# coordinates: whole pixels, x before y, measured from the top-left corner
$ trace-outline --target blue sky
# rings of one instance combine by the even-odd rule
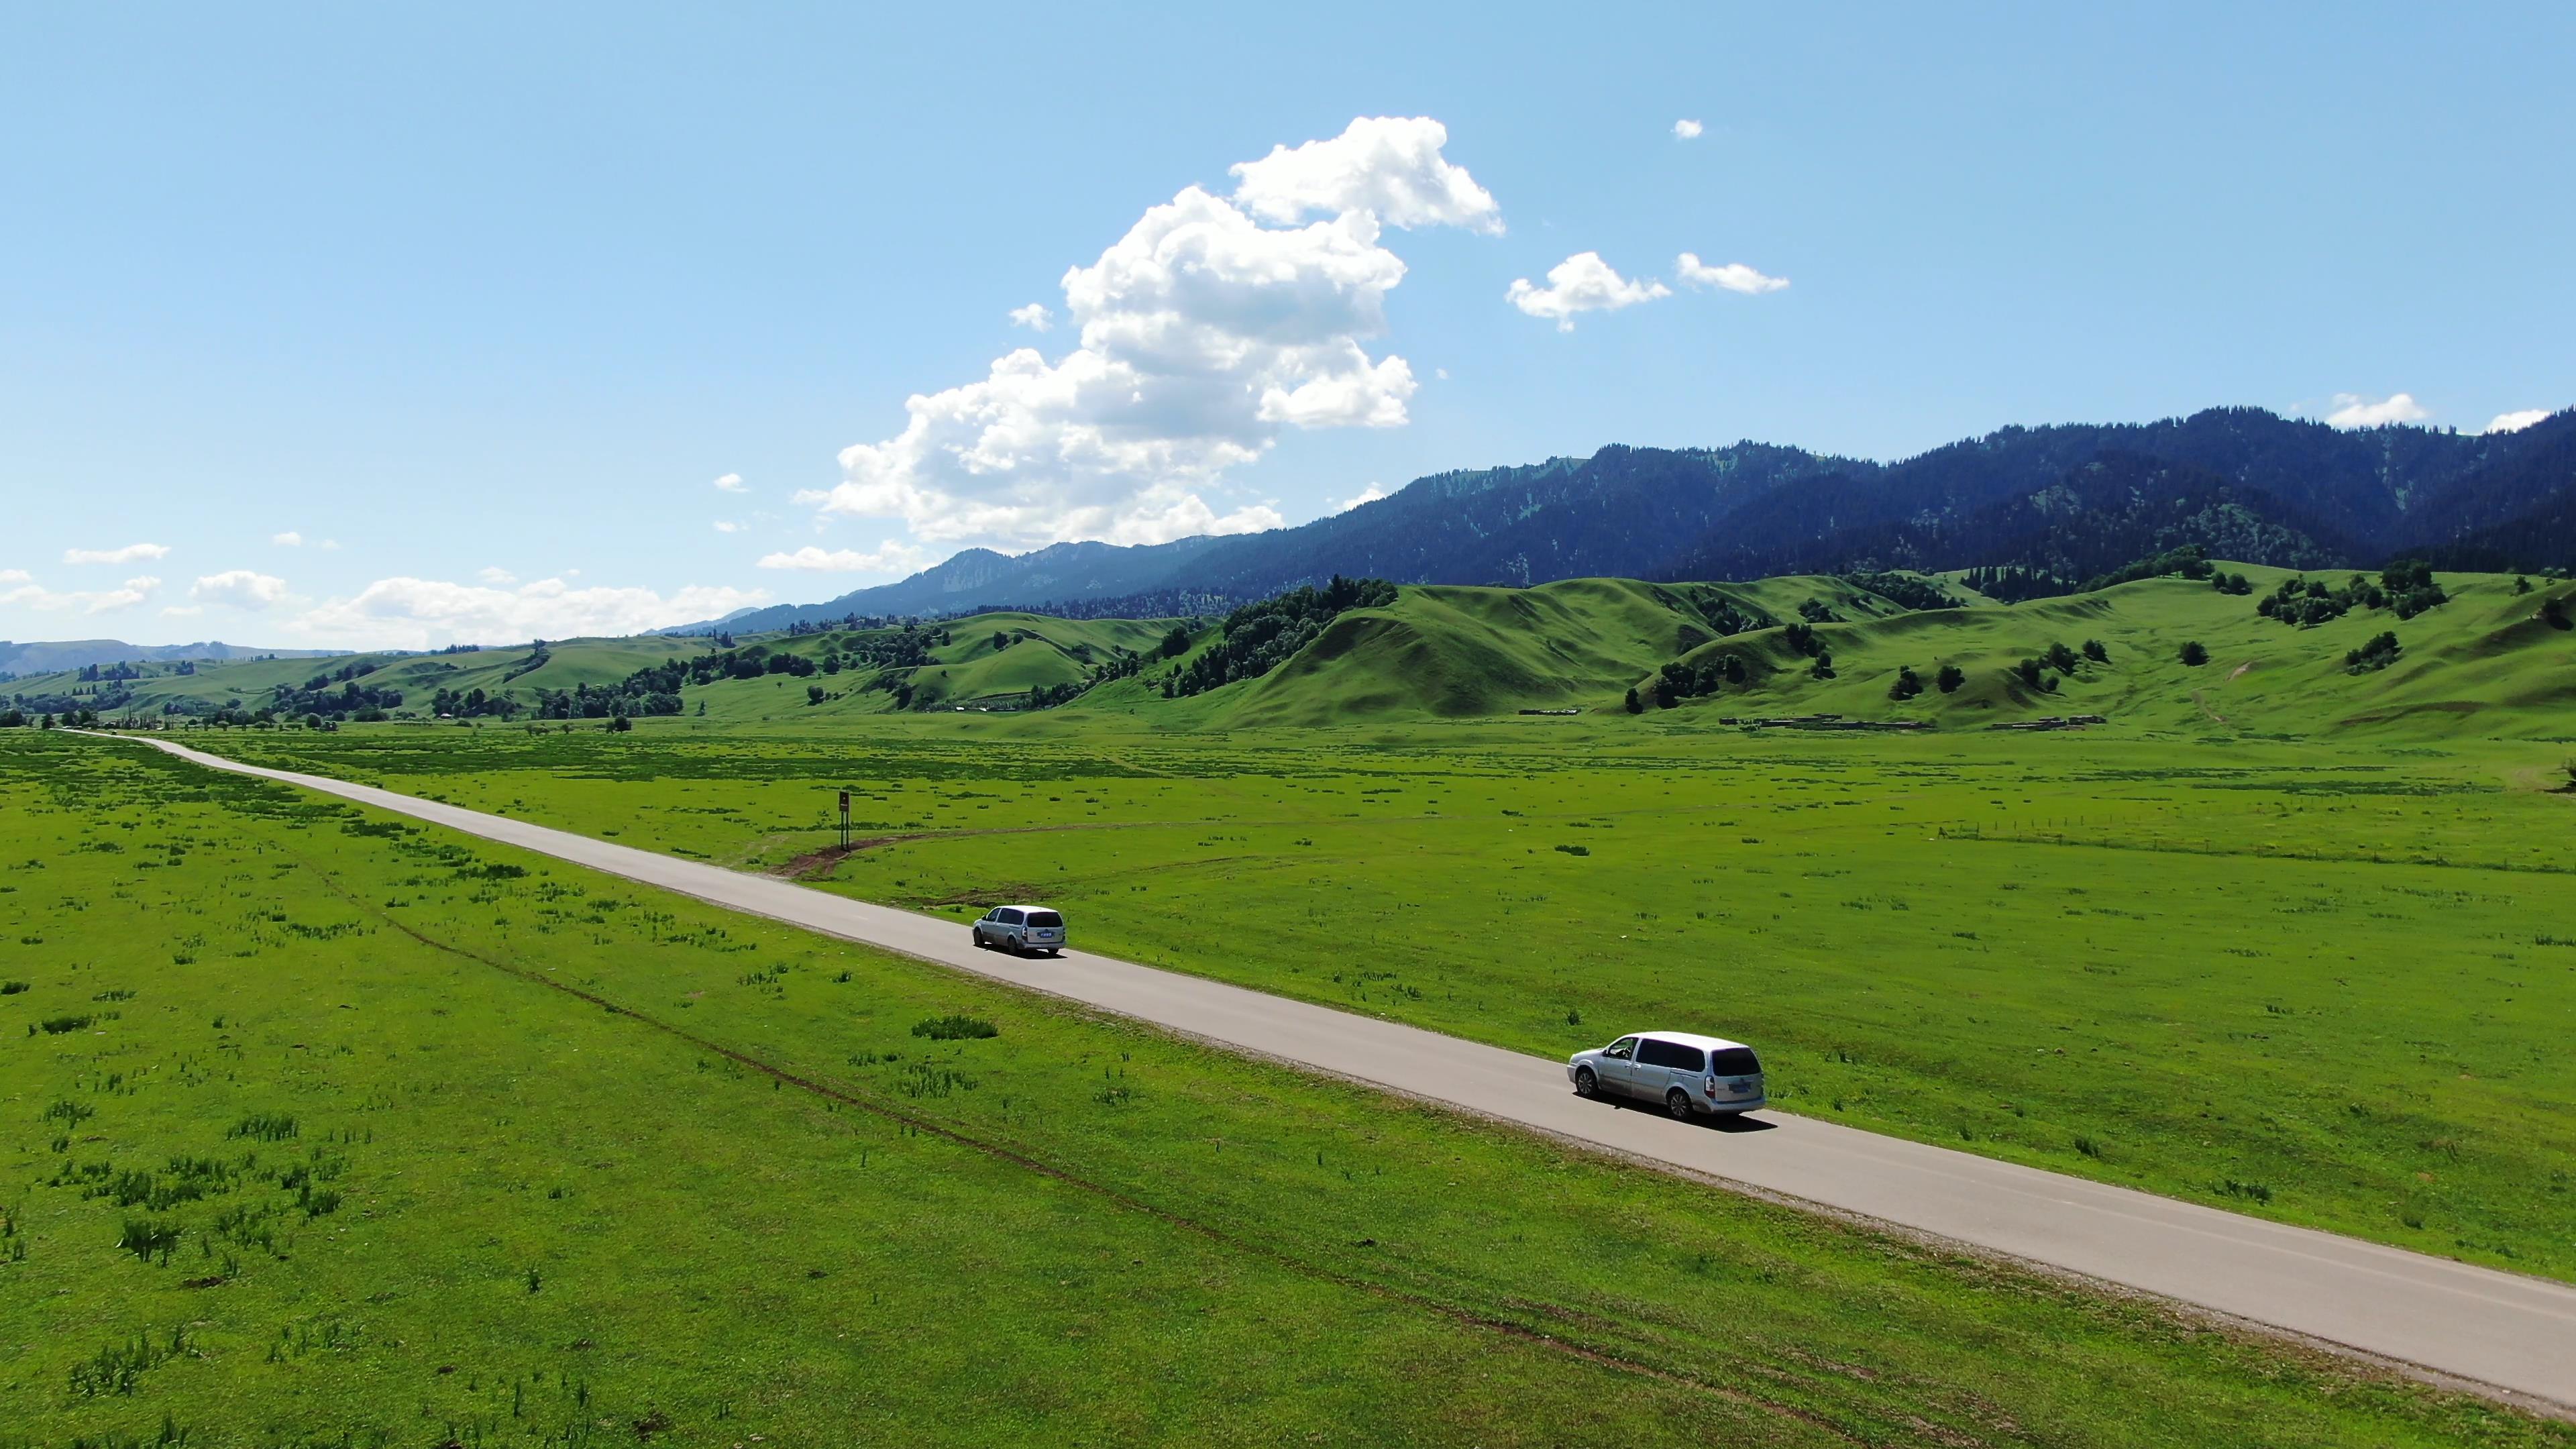
[[[2501,414],[2576,403],[2576,298],[2565,256],[2576,207],[2558,176],[2576,131],[2564,84],[2576,23],[2567,7],[2173,6],[1450,8],[1231,9],[504,7],[66,7],[18,16],[0,66],[0,637],[418,646],[675,623],[748,601],[822,599],[966,546],[1302,521],[1427,472],[1640,445],[1766,440],[1887,458],[2009,423],[2152,418],[2225,402],[2482,429]],[[1682,253],[1752,289],[1693,282]],[[1008,320],[1030,302],[1050,309],[1045,333]],[[1407,124],[1336,142],[1362,116]],[[908,442],[907,397],[934,399]],[[1317,141],[1268,169],[1229,169]]]

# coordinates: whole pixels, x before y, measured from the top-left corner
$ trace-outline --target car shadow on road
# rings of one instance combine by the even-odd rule
[[[1776,1130],[1777,1124],[1743,1113],[1693,1115],[1686,1125],[1704,1130],[1733,1134],[1752,1133]],[[1632,1105],[1628,1102],[1606,1097],[1595,1099],[1612,1110],[1641,1112],[1672,1120],[1667,1113],[1654,1110],[1651,1105]]]

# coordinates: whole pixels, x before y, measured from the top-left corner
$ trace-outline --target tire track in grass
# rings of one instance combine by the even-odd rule
[[[470,960],[504,974],[590,1004],[803,1091],[1045,1177],[1230,1250],[1323,1283],[1397,1303],[1440,1318],[1619,1372],[1648,1378],[1805,1424],[1856,1446],[1872,1441],[1812,1409],[1767,1399],[1740,1389],[1587,1345],[1422,1294],[1331,1269],[1131,1195],[1015,1149],[791,1071],[575,985],[425,933],[352,892],[333,873],[306,857],[292,856],[353,908],[432,950]],[[1983,1442],[1942,1428],[1940,1442],[1966,1448]],[[1924,1422],[1908,1414],[1903,1421],[1920,1427]]]

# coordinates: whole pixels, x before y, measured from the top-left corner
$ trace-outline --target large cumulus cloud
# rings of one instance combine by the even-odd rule
[[[1193,185],[1148,211],[1092,264],[1068,269],[1060,286],[1079,345],[1054,360],[1029,347],[998,357],[982,379],[908,399],[906,427],[893,438],[844,449],[838,486],[798,496],[827,514],[896,519],[924,543],[984,542],[1014,548],[1089,537],[1125,543],[1279,526],[1283,518],[1267,504],[1229,499],[1228,471],[1258,459],[1285,429],[1402,426],[1417,382],[1402,356],[1372,356],[1366,344],[1386,332],[1385,296],[1404,279],[1406,265],[1382,243],[1385,229],[1439,225],[1500,231],[1495,200],[1442,154],[1446,129],[1430,118],[1357,119],[1342,133],[1235,166],[1230,197]]]

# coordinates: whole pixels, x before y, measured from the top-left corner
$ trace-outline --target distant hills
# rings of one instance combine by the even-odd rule
[[[2366,567],[2403,554],[2426,554],[2448,569],[2507,569],[2576,564],[2576,410],[2515,433],[2479,435],[2405,426],[2346,431],[2253,408],[2221,408],[2155,423],[2010,427],[1890,464],[1749,442],[1709,450],[1606,447],[1588,458],[1428,475],[1386,498],[1294,528],[1135,547],[1069,542],[1015,557],[973,548],[906,579],[810,605],[776,605],[724,621],[739,633],[859,616],[942,616],[1003,607],[1095,613],[1151,597],[1135,614],[1174,613],[1174,600],[1254,599],[1338,573],[1413,583],[1528,585],[1584,576],[1703,582],[1859,570],[2022,566],[2080,579],[2184,543],[2200,543],[2212,556],[2293,568]]]
[[[25,643],[0,641],[0,674],[29,675],[125,662],[138,664],[183,661],[227,661],[272,658],[285,659],[335,657],[348,651],[250,648],[211,641],[179,645],[143,646],[112,639]]]

